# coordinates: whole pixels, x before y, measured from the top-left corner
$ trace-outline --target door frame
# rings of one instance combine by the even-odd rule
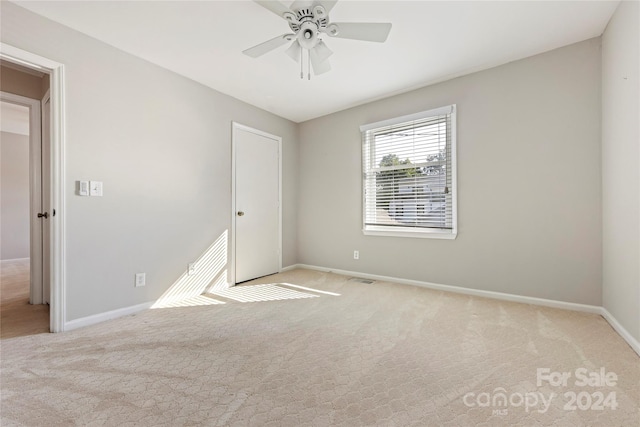
[[[42,220],[36,216],[36,212],[42,212],[42,168],[41,164],[42,156],[41,122],[42,118],[40,101],[35,99],[0,91],[0,101],[22,106],[29,108],[29,225],[30,281],[30,289],[29,300],[30,304],[43,304],[43,246]]]
[[[50,265],[51,288],[50,305],[50,332],[61,332],[65,330],[66,308],[66,211],[66,196],[64,188],[65,178],[65,108],[64,65],[60,63],[4,43],[0,43],[0,59],[48,74],[50,78],[51,130],[50,134],[51,148],[51,209],[56,213],[49,218],[51,230]]]
[[[278,143],[278,242],[278,272],[282,271],[282,138],[254,128],[232,121],[231,178],[231,234],[229,274],[229,286],[235,286],[236,282],[236,211],[236,133],[240,130],[248,132],[274,140]]]
[[[50,182],[51,176],[50,163],[46,169],[47,160],[50,160],[50,149],[51,113],[50,109],[51,103],[51,91],[48,89],[40,102],[41,121],[42,125],[41,130],[41,152],[42,166],[41,170],[42,174],[42,211],[47,211],[51,208],[50,191],[48,196],[44,189],[51,189]],[[47,222],[42,222],[43,226],[41,229],[43,246],[42,249],[42,261],[48,263],[43,265],[50,265],[51,254],[50,237],[50,233],[46,232]],[[42,304],[49,304],[51,299],[50,278],[51,269],[42,268]],[[48,120],[49,126],[45,126],[45,118],[47,110],[46,106],[47,102],[49,103],[48,112]],[[45,141],[45,132],[50,132],[47,135],[49,141]],[[43,150],[48,146],[49,153]],[[47,212],[51,215],[53,212]]]

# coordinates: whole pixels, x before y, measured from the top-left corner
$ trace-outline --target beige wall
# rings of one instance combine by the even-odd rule
[[[603,202],[603,305],[636,340],[640,341],[640,127],[640,84],[640,39],[639,24],[640,8],[638,2],[622,1],[608,25],[603,37],[602,74],[602,136]]]
[[[231,227],[231,122],[235,121],[283,137],[283,261],[286,265],[296,263],[297,155],[297,125],[201,85],[25,10],[10,2],[1,2],[1,36],[3,42],[65,64],[66,98],[66,205],[62,208],[66,214],[67,321],[95,314],[156,300],[205,250]],[[75,195],[75,180],[103,180],[104,197],[81,197]],[[135,272],[146,272],[146,287],[134,288]]]
[[[600,64],[600,42],[598,38],[306,122],[301,124],[299,222],[299,261],[305,264],[569,302],[601,305]],[[457,103],[458,141],[458,238],[450,240],[366,236],[362,234],[360,125],[439,107]],[[355,249],[360,250],[360,260],[352,260]]]
[[[48,89],[49,85],[49,76],[47,75],[40,77],[33,75],[11,68],[4,66],[0,66],[0,90],[10,93],[19,95],[33,99],[41,100]]]
[[[29,136],[5,132],[0,132],[0,234],[1,238],[0,251],[0,259],[6,259],[29,258],[29,253]]]

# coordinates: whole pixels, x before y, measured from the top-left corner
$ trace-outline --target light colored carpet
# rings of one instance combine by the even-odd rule
[[[30,259],[18,259],[16,260],[0,260],[0,339],[8,338],[49,332],[49,306],[45,304],[33,305],[29,304],[30,290]]]
[[[1,425],[216,426],[294,426],[417,425],[451,426],[480,425],[638,426],[640,422],[640,359],[600,316],[478,298],[389,283],[361,284],[342,276],[297,269],[256,281],[230,291],[193,299],[194,306],[156,309],[63,334],[45,334],[1,340]],[[600,387],[576,385],[576,371],[580,368],[595,375],[602,368],[618,377],[616,381]],[[537,369],[572,373],[566,385],[537,384]],[[545,411],[541,400],[533,407],[534,397],[551,402]],[[572,392],[578,398],[575,411],[570,409]],[[508,398],[505,405],[499,398],[501,392]],[[618,408],[610,409],[613,395]]]

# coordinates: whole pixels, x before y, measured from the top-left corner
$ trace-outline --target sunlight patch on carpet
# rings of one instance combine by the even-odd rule
[[[206,295],[201,295],[179,300],[168,301],[154,305],[151,309],[162,308],[176,308],[185,307],[204,306],[213,305],[226,304],[225,302],[217,300]]]
[[[315,292],[315,293],[319,293],[334,296],[338,296],[342,295],[337,293],[306,287],[292,284],[288,283],[281,283],[279,284],[285,286],[289,287],[293,287],[299,289]]]
[[[258,285],[237,286],[224,290],[218,290],[210,291],[210,294],[240,302],[254,302],[271,301],[297,299],[315,298],[320,296],[312,294],[298,291],[282,287],[275,284],[262,284]]]

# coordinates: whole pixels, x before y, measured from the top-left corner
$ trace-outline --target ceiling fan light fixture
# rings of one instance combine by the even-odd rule
[[[322,62],[326,61],[333,53],[322,40],[319,40],[319,41],[315,48],[313,49],[315,52],[319,61]]]
[[[318,46],[315,48],[309,51],[309,58],[315,75],[319,75],[327,72],[331,70],[330,64],[328,60],[323,60],[319,57],[318,50]]]
[[[312,22],[307,21],[302,24],[300,30],[298,34],[298,41],[302,48],[307,49],[311,49],[315,47],[318,42],[317,33],[317,29],[316,25]]]
[[[296,62],[299,62],[301,57],[301,48],[297,40],[294,40],[290,47],[284,52],[292,59]]]

